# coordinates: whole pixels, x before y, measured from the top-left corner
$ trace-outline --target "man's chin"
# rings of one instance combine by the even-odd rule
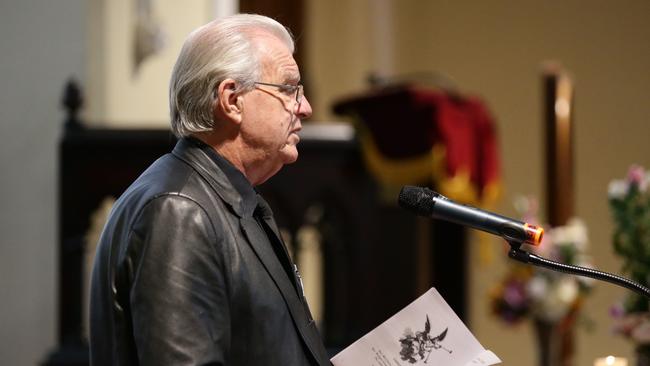
[[[282,160],[284,164],[290,164],[295,162],[298,158],[299,153],[298,152],[297,147],[294,145],[285,145],[285,146],[282,151],[283,158]]]

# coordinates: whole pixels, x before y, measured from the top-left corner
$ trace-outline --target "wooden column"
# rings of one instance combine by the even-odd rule
[[[554,64],[545,68],[544,73],[544,94],[545,132],[546,190],[547,221],[552,227],[566,224],[568,220],[574,213],[574,168],[573,145],[573,124],[572,120],[573,110],[573,82],[567,73]]]
[[[573,145],[573,83],[568,74],[558,66],[554,65],[545,69],[544,77],[545,99],[544,105],[545,121],[546,181],[547,222],[551,227],[555,227],[567,224],[568,219],[574,214],[574,168]],[[572,325],[567,325],[575,321],[575,315],[567,315],[561,323],[551,326],[558,329],[559,333],[555,336],[560,337],[560,366],[573,366],[572,357],[574,351],[574,334]],[[548,353],[542,357],[549,357]]]

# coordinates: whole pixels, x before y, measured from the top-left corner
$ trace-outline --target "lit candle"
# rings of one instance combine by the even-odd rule
[[[628,364],[627,359],[618,357],[619,358],[612,356],[608,356],[604,358],[595,359],[594,366],[628,366]]]

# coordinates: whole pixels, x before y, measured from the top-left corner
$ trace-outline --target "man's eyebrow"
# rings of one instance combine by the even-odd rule
[[[300,83],[301,79],[300,75],[298,74],[285,74],[284,78],[284,82],[288,84],[293,83],[297,84]]]

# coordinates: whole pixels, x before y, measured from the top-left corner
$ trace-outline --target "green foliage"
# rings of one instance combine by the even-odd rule
[[[650,178],[641,167],[636,166],[630,169],[627,179],[614,181],[610,184],[609,195],[609,203],[614,225],[613,238],[613,245],[615,252],[623,259],[623,271],[629,275],[633,280],[646,286],[650,284],[650,192],[647,188]],[[648,311],[648,301],[640,295],[632,294],[626,299],[624,307],[627,313]]]

